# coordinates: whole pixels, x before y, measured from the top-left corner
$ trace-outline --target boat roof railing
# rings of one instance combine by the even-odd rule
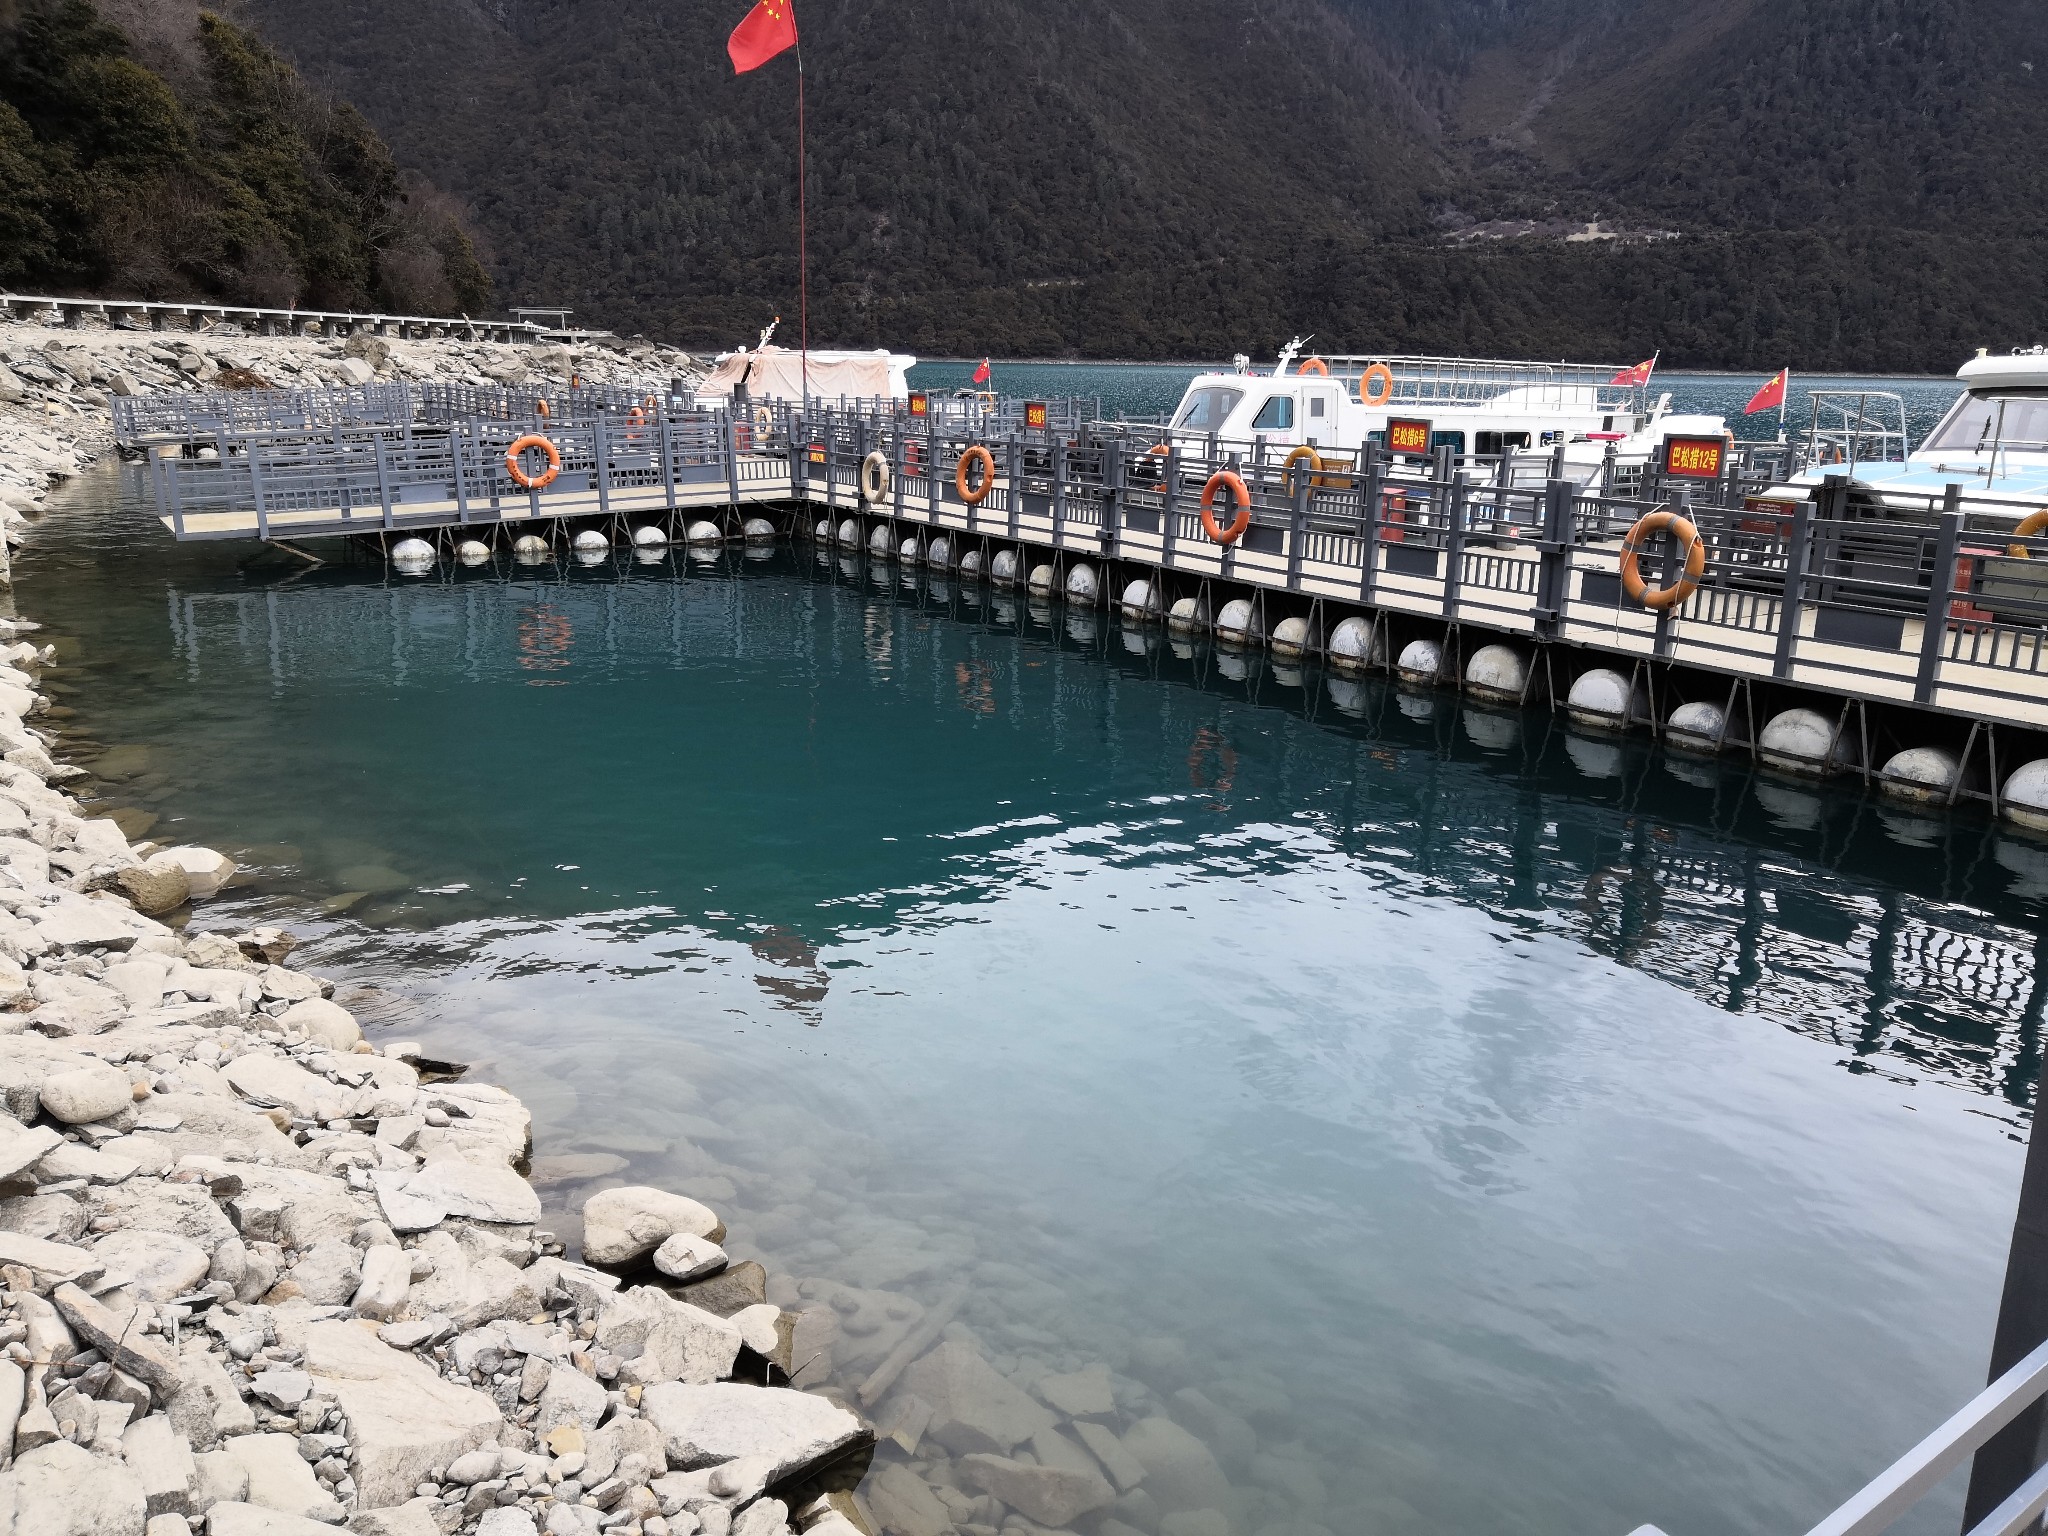
[[[1632,372],[1632,365],[1506,360],[1403,354],[1315,354],[1334,377],[1356,382],[1374,365],[1386,368],[1393,378],[1390,406],[1419,408],[1481,405],[1511,391],[1527,391],[1531,406],[1586,410],[1589,391],[1595,410],[1642,413],[1647,401],[1647,386],[1615,381]],[[1298,362],[1287,376],[1298,372]],[[1250,376],[1262,376],[1256,368]]]
[[[1896,392],[1867,390],[1810,390],[1812,409],[1806,452],[1807,464],[1815,466],[1906,462],[1910,451],[1904,398]]]

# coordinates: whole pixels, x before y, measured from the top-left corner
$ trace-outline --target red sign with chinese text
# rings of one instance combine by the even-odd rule
[[[1716,437],[1671,436],[1665,439],[1663,469],[1666,476],[1702,479],[1715,479],[1721,475],[1727,446],[1724,438]]]
[[[926,417],[929,413],[929,406],[928,395],[924,392],[910,392],[908,399],[908,406],[909,414],[913,417]]]
[[[1024,407],[1024,418],[1027,429],[1042,429],[1047,427],[1049,420],[1048,406],[1043,402],[1027,401]]]
[[[1386,445],[1389,453],[1427,456],[1431,450],[1432,423],[1424,419],[1389,418],[1386,428]]]

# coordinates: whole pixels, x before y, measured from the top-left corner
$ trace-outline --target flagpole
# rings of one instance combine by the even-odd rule
[[[798,144],[800,286],[800,367],[804,414],[808,413],[807,225],[805,154],[805,136],[804,74],[800,38],[796,44]]]
[[[1784,382],[1780,400],[1780,430],[1779,441],[1781,445],[1786,442],[1786,418],[1789,399],[1789,386],[1790,374],[1788,366],[1783,373]]]

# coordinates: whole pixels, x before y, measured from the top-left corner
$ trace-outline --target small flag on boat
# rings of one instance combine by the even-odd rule
[[[1789,383],[1789,368],[1785,368],[1775,375],[1760,388],[1750,400],[1745,408],[1744,414],[1752,414],[1761,411],[1781,407],[1785,404]]]
[[[799,42],[793,11],[793,0],[759,0],[728,37],[728,52],[736,73],[746,73],[761,66]]]
[[[982,384],[989,382],[992,376],[990,360],[984,356],[972,377],[971,383]]]
[[[1609,383],[1614,386],[1643,386],[1649,383],[1657,361],[1656,355],[1651,358],[1617,372]]]

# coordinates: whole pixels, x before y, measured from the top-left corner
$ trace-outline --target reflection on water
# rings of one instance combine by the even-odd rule
[[[838,556],[478,569],[389,582],[374,568],[236,567],[237,552],[166,548],[96,484],[36,534],[22,590],[67,649],[57,681],[107,801],[161,819],[153,833],[241,847],[258,870],[238,906],[292,920],[328,965],[417,1000],[369,1011],[502,1078],[534,1106],[541,1156],[593,1151],[729,1211],[734,1242],[849,1319],[908,1314],[971,1280],[959,1327],[1015,1382],[1108,1364],[1126,1423],[1156,1412],[1188,1424],[1218,1457],[1237,1536],[1369,1531],[1624,1531],[1649,1518],[1706,1534],[1810,1522],[1963,1398],[1982,1374],[2038,1051],[2045,845],[1881,805],[1857,790],[1789,784],[1520,716],[1179,641]],[[544,1198],[569,1229],[588,1164],[552,1165]],[[848,1324],[832,1369],[857,1384],[877,1336]],[[954,1473],[924,1445],[911,1466],[939,1484]]]

